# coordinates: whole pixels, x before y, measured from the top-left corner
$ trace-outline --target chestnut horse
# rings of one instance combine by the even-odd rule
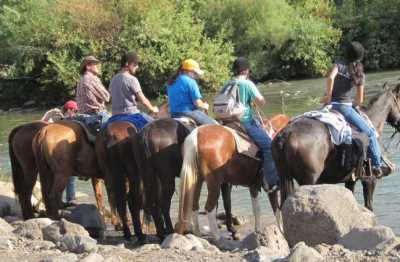
[[[294,189],[293,178],[297,181],[299,185],[309,185],[325,183],[340,183],[349,175],[349,171],[347,172],[340,167],[337,155],[337,149],[331,141],[331,137],[328,129],[325,124],[317,120],[308,118],[302,118],[292,122],[285,128],[280,133],[274,140],[272,144],[272,150],[278,173],[281,178],[281,205]],[[384,125],[387,122],[398,131],[400,131],[400,105],[398,101],[400,98],[400,84],[393,88],[388,88],[385,83],[383,91],[370,100],[369,104],[364,110],[381,137]],[[369,179],[362,182],[363,188],[365,206],[372,211],[373,194],[376,184],[376,179]],[[354,191],[355,180],[349,179],[344,183],[349,190]]]
[[[208,190],[208,194],[205,209],[208,215],[210,226],[210,231],[217,240],[219,235],[216,219],[216,207],[222,183],[228,183],[234,185],[248,186],[251,195],[254,215],[255,215],[255,226],[256,230],[260,229],[260,209],[257,196],[260,189],[262,178],[260,174],[261,162],[238,153],[236,147],[236,142],[231,132],[222,126],[214,125],[206,125],[195,129],[185,140],[183,147],[183,152],[184,158],[181,173],[181,184],[178,222],[176,226],[176,232],[182,234],[187,230],[193,210],[194,233],[199,235],[200,231],[198,219],[199,201],[202,184],[205,180]],[[278,132],[289,122],[289,118],[284,115],[277,115],[271,119],[272,126]],[[274,212],[278,209],[278,194],[275,192],[268,195]]]
[[[32,147],[32,141],[41,128],[49,124],[48,122],[42,121],[34,121],[36,122],[27,123],[16,127],[10,132],[9,139],[9,153],[12,170],[12,176],[15,194],[17,195],[21,206],[22,214],[24,219],[29,219],[34,217],[34,210],[31,203],[32,192],[37,179],[38,169],[35,162],[34,153]],[[101,181],[96,178],[92,178],[92,183],[98,208],[102,213],[104,199],[101,186]],[[112,221],[115,226],[119,223],[114,215]]]
[[[104,174],[105,182],[109,196],[109,201],[117,208],[118,214],[122,223],[124,237],[128,240],[132,239],[128,223],[126,208],[127,201],[128,205],[130,211],[136,237],[141,243],[145,238],[141,228],[140,217],[140,210],[143,206],[143,194],[141,178],[138,174],[137,166],[135,161],[134,152],[134,146],[137,133],[137,129],[131,123],[123,121],[119,121],[111,123],[105,128],[101,130],[96,139],[96,143],[95,148],[100,167]]]
[[[37,170],[39,171],[42,193],[47,213],[51,218],[58,218],[58,211],[60,207],[62,193],[70,176],[76,176],[92,178],[92,184],[94,188],[97,205],[101,214],[104,216],[104,203],[100,180],[104,178],[98,166],[94,147],[88,140],[84,130],[78,123],[67,120],[62,120],[57,122],[48,124],[42,127],[34,136],[30,148],[32,148]],[[112,224],[117,226],[118,222],[114,214],[112,206],[111,207]]]

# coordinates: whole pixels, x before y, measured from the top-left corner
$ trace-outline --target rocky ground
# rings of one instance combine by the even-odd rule
[[[145,245],[138,245],[135,241],[127,242],[122,239],[120,232],[114,231],[112,227],[104,224],[96,209],[91,205],[81,205],[67,212],[66,218],[59,221],[53,221],[47,218],[39,218],[23,221],[19,217],[18,211],[14,201],[4,191],[4,185],[0,184],[0,225],[0,261],[13,261],[17,262],[28,261],[86,261],[194,261],[311,261],[400,261],[400,240],[389,228],[378,224],[373,214],[358,205],[351,193],[342,187],[326,185],[300,188],[295,194],[286,201],[282,211],[284,236],[275,224],[271,224],[261,229],[256,233],[250,231],[253,223],[239,219],[246,224],[239,228],[242,237],[240,241],[229,240],[226,234],[220,240],[213,240],[207,233],[207,227],[201,228],[206,234],[200,238],[193,235],[170,234],[161,244],[155,236],[149,236]],[[203,216],[202,225],[206,222]]]

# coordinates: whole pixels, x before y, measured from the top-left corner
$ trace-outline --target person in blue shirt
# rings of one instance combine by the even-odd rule
[[[219,124],[215,120],[208,116],[203,110],[207,111],[209,107],[208,103],[203,101],[196,79],[201,76],[203,72],[196,61],[192,59],[185,59],[183,62],[177,73],[167,82],[167,91],[170,113],[172,118],[184,117],[188,117],[194,120],[197,125],[210,124]]]

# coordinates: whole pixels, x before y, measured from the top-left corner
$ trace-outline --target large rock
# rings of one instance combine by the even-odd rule
[[[75,262],[79,260],[77,256],[78,255],[72,254],[59,254],[61,255],[56,255],[45,258],[39,261],[40,262]]]
[[[39,223],[36,222],[35,219],[31,219],[24,222],[17,226],[17,228],[12,232],[15,234],[21,237],[33,240],[41,240],[43,239],[42,230]]]
[[[16,198],[15,197],[14,189],[12,184],[8,182],[4,182],[0,181],[0,217],[11,216],[17,216],[21,217],[22,215],[21,210]]]
[[[89,237],[75,235],[66,235],[61,238],[59,245],[60,250],[65,251],[69,251],[75,253],[79,253],[77,254],[88,252],[97,252],[98,249],[96,240]]]
[[[0,236],[4,236],[12,234],[12,232],[14,229],[11,225],[7,223],[4,219],[0,218]]]
[[[219,251],[215,246],[210,244],[208,241],[190,234],[186,235],[182,235],[174,233],[167,236],[164,240],[161,245],[161,248],[166,249],[171,248],[178,249],[186,251],[192,250],[199,251],[208,251],[217,252]]]
[[[303,261],[312,262],[321,262],[323,261],[323,257],[313,248],[312,247],[308,247],[304,242],[300,242],[294,246],[287,260],[289,262],[305,262]]]
[[[291,196],[285,202],[282,209],[283,224],[285,235],[291,247],[297,243],[303,241],[308,245],[313,246],[321,243],[334,244],[352,229],[356,227],[362,227],[367,228],[375,226],[376,220],[373,213],[364,208],[359,206],[351,192],[342,186],[330,185],[315,185],[311,186],[302,186]]]
[[[252,250],[257,248],[263,246],[271,250],[276,256],[285,257],[290,253],[290,249],[286,240],[279,229],[276,225],[269,225],[258,232],[254,232],[250,234],[245,238],[241,242],[241,249],[247,249]]]
[[[8,250],[8,251],[13,249],[13,245],[9,237],[5,236],[0,236],[0,250]]]
[[[81,260],[79,261],[82,262],[100,262],[104,261],[103,255],[102,257],[100,254],[94,253],[92,253],[90,254]]]
[[[375,249],[377,245],[385,241],[395,238],[395,234],[393,232],[389,227],[381,226],[377,226],[372,228],[353,228],[350,232],[343,236],[343,238],[338,241],[338,244],[342,245],[346,248],[350,250],[371,250]]]
[[[82,236],[89,237],[89,233],[88,232],[84,227],[79,224],[70,222],[64,219],[61,219],[59,223],[60,229],[60,233],[64,235],[77,235]]]
[[[72,222],[78,224],[82,226],[89,232],[90,236],[94,238],[98,238],[102,239],[104,236],[104,232],[106,227],[103,218],[99,212],[96,206],[91,204],[80,204],[72,210],[70,215],[66,218]]]
[[[59,222],[56,222],[42,229],[43,239],[55,243],[59,242],[62,237],[60,230]]]
[[[264,246],[261,246],[251,251],[244,255],[244,257],[247,261],[254,262],[261,262],[282,261],[282,257],[276,254],[275,254],[273,250],[268,248]]]
[[[394,250],[400,250],[400,239],[399,237],[395,237],[395,238],[390,239],[380,243],[380,244],[377,245],[375,249],[379,252],[385,254],[387,254]]]

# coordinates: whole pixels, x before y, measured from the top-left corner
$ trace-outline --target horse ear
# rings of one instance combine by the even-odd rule
[[[389,89],[389,85],[388,82],[385,82],[382,88],[383,88],[384,91],[387,91]]]

